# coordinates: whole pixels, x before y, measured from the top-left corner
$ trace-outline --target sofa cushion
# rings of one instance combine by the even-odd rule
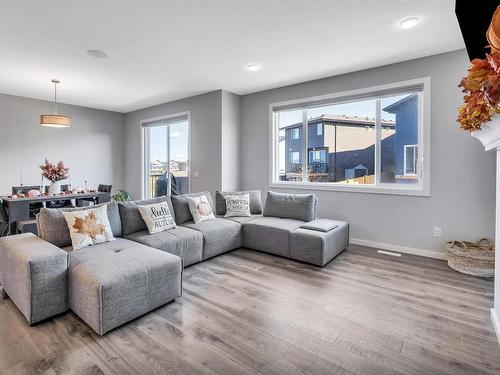
[[[187,222],[182,225],[188,228],[196,230],[202,233],[204,238],[203,255],[202,259],[204,260],[225,252],[241,247],[241,225],[234,221],[218,218],[207,221],[201,222],[197,224],[193,222]]]
[[[290,257],[289,237],[291,232],[301,226],[304,222],[299,220],[273,217],[261,217],[247,222],[242,225],[243,247],[254,249],[286,257]]]
[[[316,199],[314,194],[289,194],[273,192],[269,191],[267,195],[264,211],[264,216],[266,216],[295,219],[306,221],[311,221],[315,219]]]
[[[200,232],[189,228],[178,226],[176,228],[150,235],[148,231],[136,232],[125,236],[125,238],[178,256],[182,258],[184,262],[184,267],[202,261],[203,241],[203,234]]]
[[[91,206],[68,208],[42,208],[37,216],[37,225],[39,237],[49,242],[58,247],[65,247],[71,245],[71,239],[66,220],[64,217],[63,212],[67,212],[82,211],[90,209],[95,209],[107,205],[107,214],[112,230],[113,236],[118,237],[122,236],[122,226],[120,218],[120,214],[117,202],[110,202]]]
[[[147,205],[164,202],[168,202],[167,203],[171,212],[173,211],[172,204],[169,197],[164,196],[146,200],[142,200],[126,202],[119,202],[119,209],[122,225],[123,235],[127,235],[136,232],[142,231],[147,229],[146,223],[143,220],[138,208],[139,205]]]
[[[120,238],[115,241],[101,244],[76,251],[70,254],[69,270],[69,301],[71,310],[75,313],[99,334],[103,334],[110,330],[166,303],[180,296],[182,291],[182,262],[181,258],[163,251],[157,250],[129,240]]]
[[[226,208],[225,197],[229,195],[234,195],[249,194],[250,200],[250,214],[262,214],[262,209],[261,190],[254,190],[250,191],[236,191],[232,192],[216,191],[215,195],[216,203],[216,215],[226,215]]]
[[[195,193],[173,196],[171,196],[171,199],[175,214],[176,223],[179,225],[193,220],[193,218],[189,206],[188,202],[187,197],[198,197],[204,195],[206,196],[209,203],[212,209],[212,212],[214,212],[214,206],[212,198],[210,192],[206,191],[205,192]]]

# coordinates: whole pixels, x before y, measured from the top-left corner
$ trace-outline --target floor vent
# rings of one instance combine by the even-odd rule
[[[378,253],[391,256],[397,257],[401,257],[402,254],[400,253],[392,252],[381,250],[377,250]]]

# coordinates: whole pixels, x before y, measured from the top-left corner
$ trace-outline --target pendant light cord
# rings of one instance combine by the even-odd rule
[[[58,113],[57,108],[57,82],[54,82],[54,93],[55,109],[55,115],[59,114]]]

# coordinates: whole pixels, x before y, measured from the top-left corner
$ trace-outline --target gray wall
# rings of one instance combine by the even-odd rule
[[[427,250],[442,251],[447,239],[464,239],[475,240],[482,236],[493,238],[494,232],[495,172],[495,157],[493,153],[486,153],[479,142],[456,126],[457,107],[461,104],[462,95],[457,85],[468,69],[469,63],[465,50],[448,53],[353,73],[243,96],[241,104],[241,174],[242,188],[268,190],[269,160],[269,103],[307,97],[431,76],[431,197],[418,197],[360,193],[317,191],[319,202],[319,216],[346,220],[351,223],[351,237],[371,241]],[[444,234],[440,240],[432,237],[433,226],[441,226]],[[300,190],[279,189],[288,193]]]
[[[135,199],[141,198],[141,132],[140,121],[173,114],[181,112],[190,111],[191,115],[190,151],[191,175],[191,192],[206,190],[213,191],[221,188],[222,169],[221,164],[222,157],[221,153],[222,145],[221,141],[222,103],[222,90],[216,91],[132,112],[125,114],[125,153],[124,157],[125,179],[125,186]],[[194,177],[194,172],[198,172],[198,177]]]
[[[221,154],[222,168],[222,176],[221,188],[225,191],[233,191],[240,189],[240,178],[241,180],[240,170],[240,96],[226,91],[222,91],[222,150]]]
[[[52,162],[63,160],[70,169],[72,186],[83,185],[85,170],[88,170],[89,187],[95,187],[99,184],[112,184],[115,190],[123,186],[123,115],[118,113],[69,105],[59,105],[59,113],[72,116],[72,127],[67,129],[46,128],[39,125],[39,114],[54,112],[53,103],[49,102],[4,94],[0,94],[0,195],[11,193],[11,187],[20,184],[20,170],[23,169],[23,185],[40,185],[41,177],[39,166],[46,156]]]

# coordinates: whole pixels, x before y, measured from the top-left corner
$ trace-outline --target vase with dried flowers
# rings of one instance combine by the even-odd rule
[[[459,85],[464,93],[464,104],[459,108],[458,121],[462,129],[470,131],[473,136],[481,141],[487,150],[491,149],[500,145],[500,52],[498,42],[500,35],[500,7],[498,7],[494,14],[489,28],[487,34],[491,52],[487,54],[485,59],[475,59],[471,61],[471,66],[468,71],[468,75],[462,79]]]
[[[46,158],[43,165],[40,165],[40,169],[42,170],[42,176],[50,181],[49,194],[60,194],[61,190],[60,181],[65,180],[68,176],[69,168],[66,168],[63,162],[64,161],[60,161],[56,164],[51,164]]]

